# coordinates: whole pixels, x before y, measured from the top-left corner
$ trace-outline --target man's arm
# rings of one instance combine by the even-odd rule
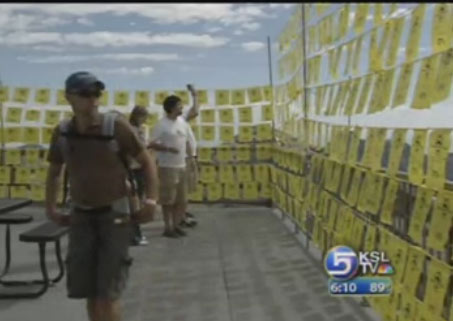
[[[47,217],[58,224],[64,224],[63,220],[65,216],[60,213],[57,208],[57,204],[59,189],[59,184],[61,179],[62,173],[63,164],[59,163],[55,163],[51,162],[47,172],[46,187],[46,195],[45,199],[46,213]]]
[[[187,87],[191,94],[192,95],[193,105],[190,109],[185,118],[188,122],[197,117],[199,113],[199,108],[198,95],[193,85],[189,84]]]
[[[152,155],[148,151],[144,150],[137,155],[136,159],[142,167],[144,173],[145,183],[145,190],[146,198],[148,199],[157,200],[158,182],[157,169]]]

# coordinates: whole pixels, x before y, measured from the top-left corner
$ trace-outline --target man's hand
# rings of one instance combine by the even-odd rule
[[[155,205],[148,204],[144,204],[144,205],[139,211],[132,214],[131,217],[132,221],[136,223],[141,224],[147,223],[154,220],[154,215],[156,207]]]
[[[47,213],[48,218],[58,225],[63,226],[69,226],[71,223],[71,216],[69,215],[67,215],[57,211],[53,211]]]
[[[187,87],[188,91],[193,95],[196,95],[197,94],[195,89],[193,85],[192,84],[188,84]]]

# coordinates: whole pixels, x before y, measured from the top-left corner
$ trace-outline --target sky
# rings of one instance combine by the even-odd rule
[[[68,4],[13,4],[1,3],[0,8],[0,78],[4,85],[32,87],[62,88],[65,78],[72,72],[83,70],[91,71],[104,81],[108,89],[140,90],[185,89],[186,83],[194,83],[196,87],[205,89],[240,88],[268,84],[268,69],[267,36],[271,37],[274,60],[277,53],[277,38],[295,8],[295,4],[274,3],[250,4],[209,3],[127,4],[92,4],[86,3]]]

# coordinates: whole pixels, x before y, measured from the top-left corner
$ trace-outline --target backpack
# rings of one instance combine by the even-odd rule
[[[131,186],[133,195],[137,194],[137,188],[135,179],[127,161],[124,156],[119,153],[119,145],[114,135],[115,123],[118,116],[123,117],[122,114],[115,111],[111,111],[103,114],[104,116],[102,126],[102,131],[101,135],[84,135],[72,132],[69,129],[69,125],[72,119],[65,119],[59,123],[59,131],[60,135],[58,139],[58,143],[62,151],[63,157],[66,160],[69,156],[69,152],[68,137],[77,137],[82,139],[107,140],[108,142],[109,149],[118,156],[125,168],[127,173],[127,178]],[[63,204],[66,204],[67,200],[68,192],[69,180],[67,168],[65,168],[63,186]]]

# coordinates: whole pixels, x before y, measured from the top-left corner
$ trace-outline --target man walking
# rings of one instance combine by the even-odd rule
[[[133,131],[127,120],[112,113],[100,114],[98,110],[99,100],[105,85],[89,72],[77,72],[68,77],[65,84],[66,97],[74,112],[74,117],[70,120],[62,122],[55,128],[51,142],[48,157],[50,163],[46,185],[46,212],[49,218],[58,224],[70,226],[67,262],[67,284],[69,298],[87,299],[87,308],[90,321],[117,321],[121,320],[119,299],[127,280],[128,270],[132,261],[128,253],[131,233],[129,203],[127,156],[133,157],[141,164],[145,174],[146,200],[139,214],[131,217],[140,224],[151,220],[155,209],[157,194],[157,180],[156,169],[145,148]],[[61,175],[63,163],[67,167],[70,185],[70,192],[72,203],[71,216],[61,214],[57,208],[58,185]]]

